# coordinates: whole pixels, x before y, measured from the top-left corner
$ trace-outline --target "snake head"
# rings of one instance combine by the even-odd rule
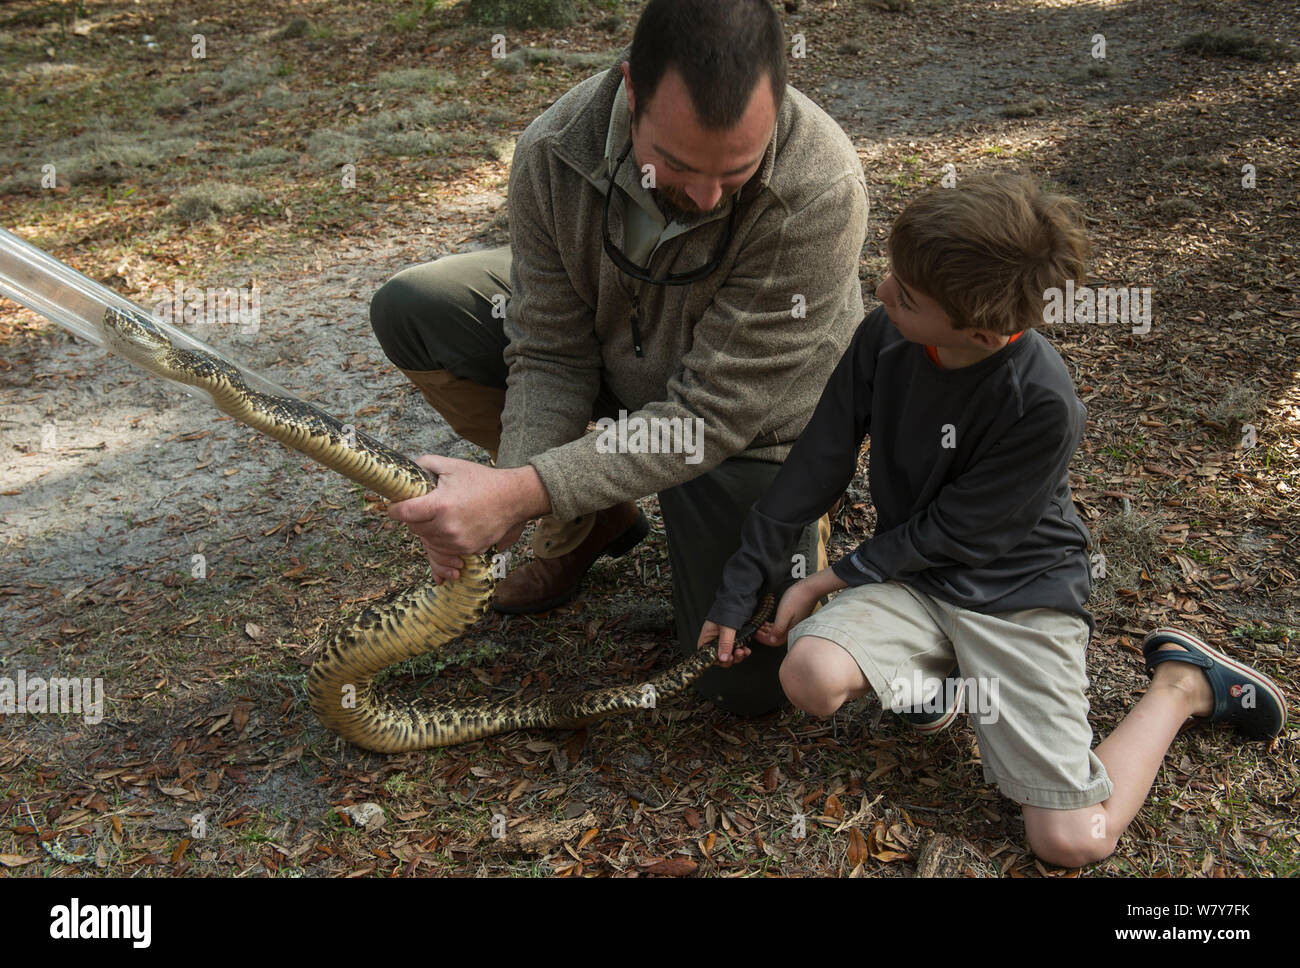
[[[171,343],[156,322],[150,316],[138,311],[125,312],[111,306],[106,308],[103,319],[103,330],[112,347],[134,359],[142,354],[151,356],[170,349]]]

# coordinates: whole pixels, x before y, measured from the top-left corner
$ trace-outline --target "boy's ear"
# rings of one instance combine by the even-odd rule
[[[986,349],[995,349],[999,347],[1003,339],[1002,335],[988,329],[970,328],[965,331],[970,339]]]

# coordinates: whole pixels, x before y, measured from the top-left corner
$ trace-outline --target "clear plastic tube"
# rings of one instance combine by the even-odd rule
[[[0,229],[0,294],[39,313],[84,339],[111,350],[102,330],[103,315],[108,307],[152,315],[136,304],[77,271],[4,229]],[[226,358],[224,354],[164,321],[155,319],[155,323],[176,346],[208,352]],[[286,390],[230,360],[243,375],[248,386],[266,393],[293,398]],[[168,381],[192,395],[207,400],[208,396],[203,391],[175,381]]]

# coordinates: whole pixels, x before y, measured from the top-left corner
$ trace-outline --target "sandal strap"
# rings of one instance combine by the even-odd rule
[[[1192,651],[1168,650],[1153,651],[1146,658],[1146,669],[1148,676],[1152,675],[1155,666],[1165,661],[1177,661],[1195,665],[1204,670],[1210,670],[1215,664],[1214,660],[1200,652]]]

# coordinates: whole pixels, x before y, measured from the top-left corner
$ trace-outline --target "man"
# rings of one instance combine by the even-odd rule
[[[511,248],[452,256],[399,273],[373,297],[371,322],[386,353],[461,436],[486,448],[498,468],[431,456],[420,462],[441,476],[436,492],[391,509],[423,540],[436,580],[456,579],[460,555],[513,545],[528,520],[539,517],[531,561],[499,584],[493,607],[508,612],[542,611],[569,600],[598,556],[626,554],[649,530],[635,498],[657,492],[669,545],[679,649],[689,655],[749,507],[769,485],[864,313],[857,271],[869,207],[860,162],[842,130],[807,98],[787,86],[781,24],[768,0],[649,0],[625,62],[572,88],[526,130],[515,150],[508,193]],[[783,701],[774,658],[707,673],[696,688],[721,707],[746,716],[770,711]],[[627,425],[702,429],[690,453],[656,453],[632,444],[610,453],[611,433],[586,433],[589,419],[623,415]],[[822,565],[828,521],[806,531],[791,577]]]

